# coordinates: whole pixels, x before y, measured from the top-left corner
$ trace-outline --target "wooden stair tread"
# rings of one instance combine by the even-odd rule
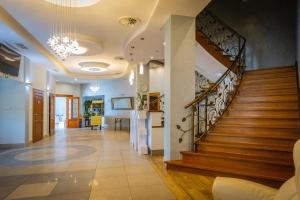
[[[255,138],[260,138],[277,139],[291,140],[295,140],[299,139],[300,135],[300,132],[299,135],[293,135],[295,136],[290,135],[286,136],[287,135],[281,135],[263,134],[248,134],[242,133],[238,134],[226,133],[212,131],[208,134],[219,136],[237,137]]]
[[[275,145],[277,146],[264,144],[263,145],[252,143],[246,143],[242,144],[226,142],[225,141],[223,142],[202,142],[204,143],[200,142],[199,141],[198,145],[208,145],[213,146],[230,147],[244,149],[257,149],[267,151],[279,151],[288,152],[292,152],[292,147],[288,146],[283,146]]]
[[[234,159],[236,160],[253,162],[264,163],[272,164],[276,165],[293,166],[293,161],[289,159],[278,159],[277,157],[276,161],[273,157],[260,157],[256,156],[246,155],[235,153],[214,152],[210,152],[204,151],[194,152],[184,151],[180,153],[182,154],[186,154],[194,156],[199,156],[214,157],[230,159]]]
[[[235,168],[224,168],[224,167],[221,169],[217,167],[212,166],[208,167],[205,167],[189,163],[186,163],[181,160],[174,160],[170,161],[166,161],[164,162],[168,165],[176,165],[176,166],[192,168],[202,170],[215,171],[217,172],[221,170],[224,173],[234,174],[238,175],[247,176],[255,178],[267,179],[272,180],[285,181],[286,179],[286,177],[279,177],[269,176],[266,174],[260,174],[256,173],[246,172],[245,171],[241,172],[238,170],[233,169]]]

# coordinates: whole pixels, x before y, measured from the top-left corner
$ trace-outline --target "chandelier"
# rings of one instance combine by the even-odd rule
[[[52,26],[50,37],[47,42],[48,45],[53,52],[64,61],[67,58],[72,55],[77,54],[80,47],[77,41],[76,36],[76,26],[74,14],[72,7],[73,7],[73,0],[50,0],[51,5],[52,9],[56,11],[56,16],[55,22]]]

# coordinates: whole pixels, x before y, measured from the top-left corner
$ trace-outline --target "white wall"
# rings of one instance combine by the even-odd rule
[[[155,68],[150,68],[149,73],[149,92],[161,92],[159,93],[164,94],[164,67],[159,67]]]
[[[118,97],[136,97],[136,88],[135,84],[131,86],[128,80],[128,76],[124,76],[124,77],[118,79],[108,80],[102,80],[98,81],[97,85],[101,86],[99,91],[95,93],[90,90],[90,86],[94,86],[96,83],[87,84],[83,84],[82,87],[82,96],[89,96],[104,95],[105,107],[105,116],[114,116],[119,115],[130,116],[130,111],[126,110],[112,110],[111,99],[111,98]],[[112,125],[112,123],[109,119],[105,121],[110,125]]]
[[[32,141],[32,115],[33,113],[32,98],[33,92],[32,94],[33,89],[37,89],[43,91],[44,93],[44,115],[43,134],[46,138],[49,134],[49,93],[55,93],[55,77],[47,71],[45,67],[41,65],[32,62],[28,59],[24,57],[24,76],[23,80],[26,82],[30,82],[31,83],[31,87],[26,87],[26,98],[25,102],[26,114],[26,143],[28,143]]]
[[[62,94],[73,95],[77,97],[81,96],[81,88],[80,84],[76,84],[60,83],[56,83],[56,94]]]
[[[25,89],[24,84],[18,81],[14,80],[0,80],[0,146],[4,144],[6,145],[25,144],[25,100],[24,102],[25,96]]]
[[[197,42],[195,50],[196,52],[196,69],[199,73],[203,75],[209,80],[212,82],[216,82],[224,73],[227,69],[224,65],[223,65],[210,54],[199,44]]]

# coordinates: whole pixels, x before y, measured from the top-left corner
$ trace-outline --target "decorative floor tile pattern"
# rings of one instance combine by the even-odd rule
[[[7,200],[16,199],[26,198],[35,197],[45,197],[49,195],[57,184],[57,182],[50,182],[46,183],[42,183],[28,184],[21,185],[13,192],[6,198]]]
[[[86,129],[70,129],[72,130],[59,131],[53,136],[34,144],[30,147],[7,151],[0,153],[0,199],[37,200],[107,200],[141,200],[145,199],[156,200],[172,200],[176,198],[163,178],[157,171],[153,162],[149,157],[143,155],[139,155],[132,147],[129,142],[129,133],[126,131],[118,131],[116,132],[108,130],[103,131]]]

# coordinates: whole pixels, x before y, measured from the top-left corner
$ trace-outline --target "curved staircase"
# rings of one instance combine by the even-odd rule
[[[297,66],[278,67],[274,68],[241,72],[242,76],[230,76],[232,73],[236,74],[237,63],[234,69],[234,58],[240,59],[240,58],[229,56],[222,56],[226,53],[220,51],[221,48],[215,42],[211,42],[207,34],[199,33],[197,41],[201,40],[200,44],[217,59],[229,68],[229,72],[225,73],[215,85],[211,87],[206,94],[196,98],[193,102],[186,106],[186,108],[192,107],[192,136],[195,141],[195,147],[194,152],[181,152],[182,156],[182,160],[178,160],[166,161],[167,169],[172,170],[180,170],[200,174],[216,176],[226,176],[244,178],[259,182],[273,186],[279,186],[294,174],[294,169],[292,159],[292,150],[294,142],[300,138],[300,120],[298,79]],[[210,119],[208,113],[212,106],[216,107],[218,97],[223,101],[221,108],[213,108],[213,112],[218,113]],[[225,95],[221,92],[215,94],[211,91],[222,88],[224,89],[233,87]],[[240,77],[241,80],[229,85],[228,80],[238,79]],[[189,131],[182,130],[180,126],[178,127],[184,134]],[[204,130],[201,130],[201,125],[203,129],[203,118],[205,123]],[[212,96],[214,100],[213,103],[209,103]],[[204,112],[199,110],[204,108]],[[202,117],[201,113],[206,113]]]

